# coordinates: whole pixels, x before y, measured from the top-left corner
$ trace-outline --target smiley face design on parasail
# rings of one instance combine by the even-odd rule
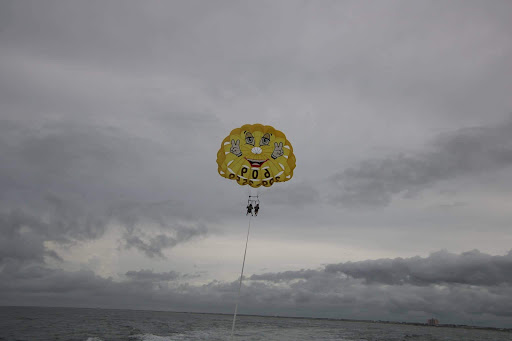
[[[292,178],[295,165],[295,157],[293,153],[293,149],[290,143],[282,132],[270,126],[258,124],[247,124],[231,131],[230,135],[225,138],[217,155],[218,172],[222,176],[229,179],[234,180],[241,185],[249,185],[252,187],[258,187],[262,186],[269,187],[275,183],[287,181]]]

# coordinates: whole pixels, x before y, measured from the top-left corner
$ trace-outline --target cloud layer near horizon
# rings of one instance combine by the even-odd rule
[[[245,279],[239,312],[258,314],[363,319],[381,319],[385,315],[387,320],[423,322],[432,315],[439,317],[443,323],[476,323],[481,325],[510,326],[512,300],[512,280],[510,276],[512,264],[512,250],[505,256],[493,256],[475,250],[455,255],[445,251],[436,252],[425,258],[420,257],[370,260],[327,265],[323,268],[275,273],[254,274]],[[91,271],[85,270],[71,272],[49,268],[39,262],[22,262],[12,259],[3,259],[0,277],[0,305],[25,305],[29,304],[89,306],[147,309],[170,309],[176,311],[219,312],[230,313],[238,287],[237,280],[230,283],[214,281],[204,285],[191,285],[182,280],[188,276],[173,271],[158,273],[151,270],[129,271],[122,282],[98,276]]]

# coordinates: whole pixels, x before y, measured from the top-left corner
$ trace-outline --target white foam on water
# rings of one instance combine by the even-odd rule
[[[138,335],[134,336],[138,339],[142,341],[174,341],[197,340],[207,340],[211,339],[212,335],[210,332],[204,331],[194,331],[186,334],[181,333],[179,334],[175,334],[171,336],[160,336],[152,334],[148,334]]]
[[[180,339],[176,339],[175,336],[171,337],[172,336],[160,336],[152,334],[143,334],[141,335],[136,335],[135,337],[142,341],[173,341],[178,340]]]
[[[90,337],[85,341],[104,341],[104,340],[98,337]]]

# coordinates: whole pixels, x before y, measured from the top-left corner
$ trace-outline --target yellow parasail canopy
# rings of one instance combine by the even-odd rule
[[[236,181],[241,185],[248,185],[256,188],[262,186],[269,187],[278,182],[285,182],[292,178],[296,162],[292,146],[286,138],[285,134],[271,126],[259,124],[247,124],[235,129],[222,141],[221,147],[217,155],[218,172],[223,177]]]

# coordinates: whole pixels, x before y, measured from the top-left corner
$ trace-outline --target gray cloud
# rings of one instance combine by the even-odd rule
[[[49,224],[48,236],[57,241],[65,241],[67,237],[76,240],[83,240],[96,239],[102,236],[105,231],[108,220],[105,216],[97,212],[90,211],[71,200],[67,200],[53,195],[49,195],[45,198],[50,207],[44,214],[48,216]]]
[[[172,235],[166,234],[159,234],[147,237],[144,232],[140,230],[137,232],[129,232],[125,234],[125,247],[129,249],[133,247],[143,252],[149,257],[156,257],[165,258],[163,251],[166,249],[174,247],[178,244],[189,240],[195,237],[204,235],[208,232],[204,226],[201,225],[197,227],[192,227],[176,226]]]
[[[146,223],[159,220],[149,220],[149,215],[131,215],[132,221],[118,219],[125,217],[121,215],[116,216],[111,213],[116,210],[111,210],[109,215],[105,212],[88,212],[71,201],[62,199],[55,196],[48,196],[45,201],[45,209],[33,216],[20,209],[14,209],[0,215],[0,229],[3,233],[0,237],[0,264],[9,260],[15,260],[22,263],[45,263],[45,257],[61,260],[60,256],[54,251],[46,248],[45,242],[52,241],[64,246],[70,246],[80,241],[100,238],[104,233],[108,224],[114,220],[125,222],[121,225],[124,229],[124,246],[128,248],[134,247],[150,257],[165,257],[163,251],[196,237],[203,236],[208,232],[203,224],[184,225],[176,222],[177,217],[167,214],[165,224],[162,219],[160,228],[164,227],[165,233],[147,233],[135,223],[140,221]]]
[[[504,122],[495,126],[484,126],[459,130],[440,135],[429,146],[430,151],[407,155],[403,154],[389,157],[365,160],[355,167],[347,169],[333,176],[337,186],[334,200],[348,207],[357,206],[380,206],[389,204],[394,195],[410,196],[422,190],[435,185],[441,181],[495,171],[512,165],[512,116]]]
[[[512,285],[512,250],[505,256],[493,256],[474,250],[459,254],[455,254],[444,251],[439,251],[431,254],[425,258],[420,257],[370,260],[326,265],[323,270],[309,270],[291,271],[253,275],[249,279],[253,280],[266,281],[277,283],[311,279],[315,277],[331,274],[363,280],[368,284],[404,285],[425,286],[437,284],[441,285],[448,284],[458,284],[484,286]]]
[[[142,281],[168,281],[178,279],[180,276],[180,274],[174,271],[165,272],[159,273],[154,272],[151,270],[144,269],[137,271],[129,271],[125,273],[125,276],[131,280]]]
[[[283,282],[300,279],[309,279],[318,274],[319,271],[315,270],[305,270],[303,269],[299,271],[290,271],[275,273],[267,273],[258,275],[254,274],[248,278],[251,280],[261,280],[273,282]]]
[[[512,285],[512,249],[506,256],[493,256],[474,250],[459,255],[441,251],[434,253],[425,258],[418,257],[408,258],[385,259],[357,262],[353,262],[327,265],[324,271],[332,273],[341,273],[354,278],[363,279],[368,283],[379,283],[391,285],[411,284],[416,285],[447,284],[459,284],[476,285],[497,286],[503,284]]]
[[[312,204],[316,202],[320,199],[320,193],[313,185],[305,183],[296,183],[285,188],[281,187],[272,188],[272,190],[266,193],[262,197],[265,201],[265,203],[277,205],[288,205],[296,207],[302,207],[305,205]]]
[[[44,210],[34,216],[21,209],[14,209],[0,215],[0,229],[2,233],[0,237],[0,264],[6,260],[13,259],[23,262],[32,262],[45,263],[45,256],[60,260],[60,256],[55,251],[47,249],[44,243],[49,240],[64,246],[70,246],[80,241],[95,239],[102,237],[107,227],[113,220],[125,222],[121,225],[124,229],[124,246],[128,248],[133,247],[144,253],[149,257],[159,257],[164,258],[163,250],[170,248],[196,237],[203,236],[207,233],[207,229],[203,224],[191,222],[187,225],[176,223],[177,217],[167,212],[165,220],[157,220],[163,216],[156,216],[152,221],[148,215],[134,213],[131,217],[132,221],[128,220],[122,215],[115,215],[111,212],[119,213],[115,210],[110,210],[110,214],[103,212],[88,212],[71,201],[54,196],[48,196],[45,200]],[[149,223],[157,221],[162,225],[158,226],[164,229],[165,233],[148,234],[135,223]],[[165,210],[172,211],[171,207]]]
[[[51,121],[37,127],[31,127],[12,120],[4,120],[3,123],[8,123],[1,137],[0,154],[2,164],[1,175],[4,198],[16,191],[22,191],[27,198],[44,195],[48,192],[68,193],[76,192],[95,199],[94,195],[100,194],[101,200],[110,199],[105,195],[115,190],[115,196],[125,195],[141,184],[133,184],[122,192],[122,185],[128,183],[129,178],[142,174],[147,175],[147,170],[133,167],[138,164],[146,164],[151,157],[156,164],[160,160],[158,156],[165,152],[157,144],[145,139],[138,138],[120,129],[115,128],[85,125],[67,120],[62,122]]]
[[[125,245],[140,250],[150,257],[163,257],[163,250],[207,233],[207,228],[182,200],[150,201],[154,198],[170,196],[161,184],[162,176],[138,165],[150,164],[164,172],[172,173],[162,156],[175,151],[167,151],[156,142],[136,137],[119,129],[83,125],[71,122],[49,122],[37,129],[11,120],[3,120],[1,125],[0,146],[0,206],[6,212],[14,210],[19,215],[30,216],[32,227],[36,222],[44,227],[31,228],[32,235],[37,235],[40,243],[51,240],[61,243],[99,238],[104,234],[108,223],[117,222],[125,229]],[[144,224],[152,224],[157,230],[149,233],[140,227]],[[177,192],[172,194],[176,196],[186,189],[182,185]],[[30,234],[24,234],[22,238],[28,238]],[[123,198],[130,198],[130,202]]]
[[[136,230],[139,226],[148,223],[154,224],[163,229],[172,229],[171,223],[177,218],[183,220],[193,220],[194,218],[191,211],[186,208],[183,202],[176,200],[164,200],[166,201],[152,202],[119,202],[109,208],[109,215],[126,227],[129,232]]]
[[[61,259],[57,254],[46,249],[44,245],[49,228],[47,224],[42,222],[35,218],[30,216],[19,210],[0,215],[0,229],[2,232],[0,236],[0,265],[9,260],[15,260],[19,262],[32,262],[44,263],[44,256],[50,256],[57,259]]]
[[[49,194],[44,200],[39,211],[35,211],[31,214],[25,209],[9,209],[4,212],[0,213],[0,229],[2,233],[0,237],[0,262],[9,259],[14,259],[24,262],[34,262],[44,263],[44,257],[49,256],[55,259],[61,259],[55,251],[48,250],[44,244],[47,241],[52,241],[68,247],[76,242],[85,240],[96,239],[102,236],[106,229],[107,218],[87,211],[70,200],[65,200]]]
[[[168,201],[163,202],[141,203],[121,203],[111,209],[110,212],[111,217],[120,222],[126,229],[124,236],[124,247],[129,248],[135,248],[144,253],[149,257],[156,257],[165,258],[163,251],[193,238],[203,236],[207,234],[207,230],[206,226],[192,215],[180,202]],[[148,225],[156,227],[156,231],[162,231],[163,233],[154,232],[153,234],[148,233]]]

